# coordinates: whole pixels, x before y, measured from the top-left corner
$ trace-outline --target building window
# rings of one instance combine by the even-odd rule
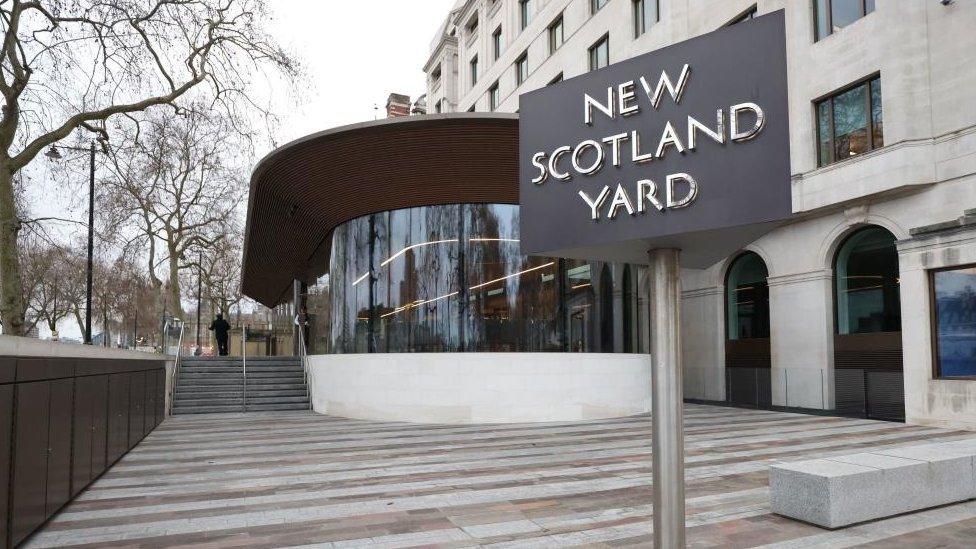
[[[734,18],[725,25],[730,26],[744,22],[753,19],[757,16],[757,5],[753,5],[753,6]]]
[[[839,93],[833,95],[816,103],[817,128],[818,132],[818,162],[821,167],[883,146],[883,122],[880,77],[876,76]]]
[[[898,258],[894,236],[886,229],[876,226],[871,226],[853,233],[840,247],[835,262],[835,274],[837,333],[843,335],[863,333],[896,332],[901,330],[900,311],[900,280]]]
[[[501,54],[502,50],[502,29],[500,26],[492,33],[492,44],[493,58],[497,61]]]
[[[753,252],[746,252],[735,259],[728,271],[726,285],[726,305],[727,309],[726,320],[726,335],[728,340],[770,338],[768,274],[766,265],[759,255]]]
[[[527,55],[526,51],[515,61],[516,77],[517,86],[525,82],[528,77],[529,71]]]
[[[558,83],[563,81],[564,77],[563,73],[561,72],[554,77],[554,78],[549,81],[547,85],[550,85]]]
[[[633,0],[633,13],[635,38],[642,35],[652,26],[660,20],[659,0]]]
[[[479,21],[477,13],[476,12],[466,25],[466,29],[469,36],[477,34]]]
[[[595,13],[604,7],[610,0],[590,0],[591,13]]]
[[[523,30],[530,24],[532,15],[531,10],[532,12],[531,0],[519,0],[519,15],[520,29]]]
[[[435,104],[435,112],[437,113],[441,113],[442,111],[442,101],[444,100],[438,100]]]
[[[489,110],[494,111],[496,110],[500,102],[499,84],[497,81],[489,90],[488,94],[489,96]]]
[[[965,266],[931,272],[931,281],[934,310],[935,331],[935,358],[936,376],[941,378],[976,377],[976,266]]]
[[[820,40],[874,11],[875,7],[875,0],[814,0],[815,18],[815,32],[816,40]]]
[[[564,42],[564,27],[562,14],[549,26],[548,30],[549,50],[550,55],[554,53]]]
[[[438,65],[431,73],[431,83],[432,87],[436,87],[440,81],[442,72],[441,65]]]
[[[473,86],[477,84],[478,78],[478,57],[474,56],[470,62],[470,73],[471,85]]]
[[[588,49],[589,57],[589,68],[591,71],[606,67],[609,63],[609,35],[606,35]]]
[[[476,104],[477,103],[473,104],[467,109],[467,112],[472,113],[476,112]]]

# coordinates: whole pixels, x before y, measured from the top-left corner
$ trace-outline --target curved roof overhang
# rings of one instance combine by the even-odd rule
[[[258,163],[251,177],[243,257],[242,293],[272,307],[287,297],[294,279],[310,282],[328,271],[332,231],[344,222],[372,213],[418,206],[466,203],[497,203],[518,204],[518,115],[487,112],[456,114],[440,114],[389,119],[344,126],[304,137],[273,151]]]

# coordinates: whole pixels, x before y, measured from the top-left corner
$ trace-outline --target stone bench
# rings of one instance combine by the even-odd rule
[[[771,506],[774,513],[831,529],[976,498],[976,438],[958,441],[892,449],[885,449],[849,455],[773,465],[770,470],[770,494]]]

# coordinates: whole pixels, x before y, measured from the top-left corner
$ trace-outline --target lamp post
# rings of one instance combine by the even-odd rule
[[[84,340],[84,344],[91,345],[92,341],[91,331],[92,309],[93,263],[94,223],[94,211],[95,167],[95,159],[96,149],[95,140],[92,140],[89,148],[65,146],[63,148],[76,151],[88,151],[90,162],[89,196],[88,215],[87,265],[86,272],[86,314]],[[44,155],[50,159],[56,161],[61,160],[63,157],[56,146],[52,145]]]

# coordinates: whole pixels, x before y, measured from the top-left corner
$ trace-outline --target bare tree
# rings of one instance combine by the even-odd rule
[[[34,294],[28,301],[28,324],[33,320],[43,320],[51,332],[58,331],[58,324],[76,311],[79,304],[84,302],[85,288],[84,270],[79,268],[84,264],[79,255],[59,246],[51,245],[43,249],[39,258],[46,269],[42,272],[31,273],[29,268],[25,271],[36,286]]]
[[[105,124],[112,116],[141,112],[159,105],[174,105],[193,89],[204,90],[214,103],[232,112],[242,105],[253,105],[246,92],[253,83],[250,76],[271,65],[290,77],[296,73],[294,62],[261,30],[266,17],[264,0],[0,0],[0,29],[4,34],[0,52],[0,93],[3,103],[0,118],[0,317],[6,333],[21,334],[25,330],[21,264],[18,255],[18,237],[23,222],[16,209],[13,179],[42,151],[80,128],[107,137]]]
[[[196,266],[195,250],[218,249],[236,223],[235,213],[245,191],[244,172],[239,163],[242,144],[230,120],[219,113],[201,108],[191,108],[174,117],[151,112],[136,124],[128,124],[118,130],[126,133],[125,146],[115,150],[109,155],[115,178],[103,185],[120,223],[129,227],[133,242],[145,245],[147,266],[152,285],[158,290],[163,284],[156,272],[157,267],[164,263],[170,301],[175,316],[182,317],[180,271]]]

